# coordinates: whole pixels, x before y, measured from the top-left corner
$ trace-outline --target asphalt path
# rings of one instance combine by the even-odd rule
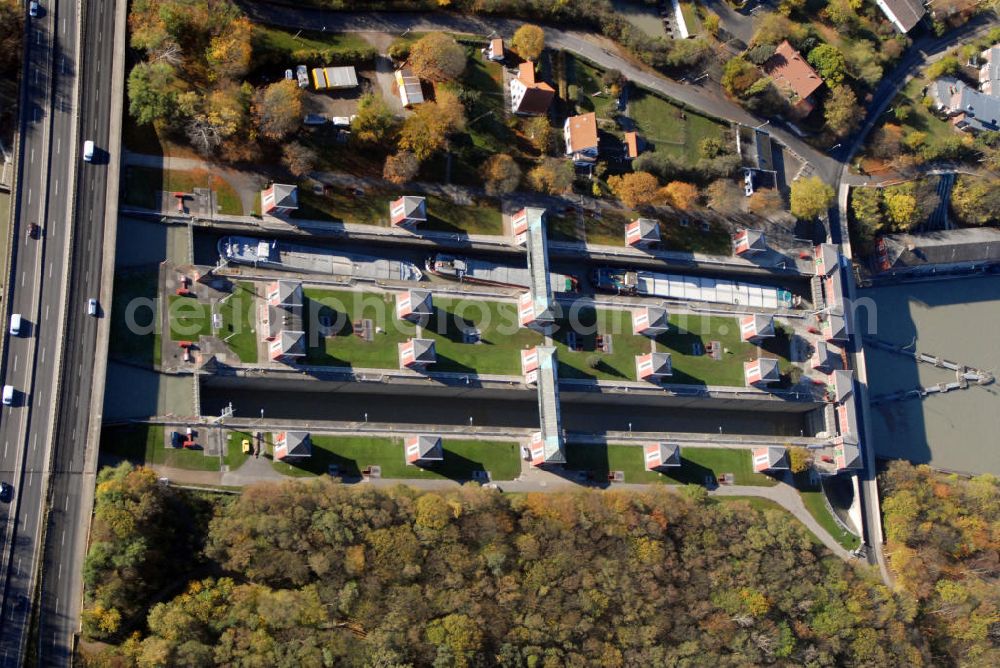
[[[0,666],[23,666],[21,654],[25,646],[45,507],[45,473],[52,440],[51,425],[56,404],[57,364],[62,338],[61,326],[66,252],[69,240],[70,210],[75,164],[74,106],[77,33],[77,3],[59,0],[45,4],[42,16],[25,21],[28,34],[24,94],[22,172],[18,193],[19,211],[15,234],[15,251],[9,297],[11,312],[21,313],[26,321],[21,336],[9,337],[3,381],[18,389],[14,405],[3,409],[0,430],[4,445],[3,474],[15,485],[16,503],[3,509],[4,542],[5,590],[0,628]],[[43,228],[39,240],[27,240],[27,226],[35,221]]]

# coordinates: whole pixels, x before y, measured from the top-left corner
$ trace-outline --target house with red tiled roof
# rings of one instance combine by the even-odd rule
[[[564,124],[564,136],[566,147],[566,155],[571,157],[578,166],[590,166],[596,162],[598,155],[598,134],[595,112],[590,112],[585,114],[568,117]]]
[[[801,116],[809,115],[813,108],[812,94],[823,85],[823,80],[802,55],[785,39],[777,48],[774,55],[764,63],[763,70],[770,77],[777,88],[788,97],[794,110]]]
[[[513,113],[521,115],[543,115],[547,112],[555,95],[554,89],[545,82],[536,80],[533,62],[524,62],[519,65],[517,76],[511,79],[509,86],[511,97],[511,108]]]

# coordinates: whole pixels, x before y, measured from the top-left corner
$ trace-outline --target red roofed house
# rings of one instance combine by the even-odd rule
[[[427,222],[426,203],[425,197],[411,196],[404,196],[390,203],[390,221],[393,226],[410,227],[422,222]]]
[[[407,341],[398,344],[400,364],[401,368],[422,369],[436,361],[436,353],[434,340],[430,339],[422,339],[412,338]]]
[[[502,38],[495,38],[490,41],[486,55],[489,60],[496,61],[503,61],[505,57],[503,42]]]
[[[774,337],[775,335],[775,330],[772,316],[761,314],[751,314],[740,318],[741,340],[749,342],[754,342],[760,339]]]
[[[642,380],[658,381],[662,378],[672,375],[672,363],[670,354],[663,352],[653,352],[642,355],[635,356],[637,379]]]
[[[567,117],[564,126],[564,137],[566,145],[566,155],[571,157],[577,166],[590,166],[596,162],[598,155],[598,137],[596,115],[593,111],[582,115]]]
[[[264,215],[281,216],[286,215],[298,208],[297,187],[293,185],[277,184],[273,184],[261,191],[261,210]]]
[[[793,48],[786,39],[777,48],[774,55],[764,63],[763,70],[772,80],[776,87],[787,96],[797,114],[801,116],[807,116],[812,110],[814,105],[810,98],[815,91],[823,85],[823,80],[800,53]]]
[[[632,247],[645,248],[660,242],[660,229],[658,221],[646,218],[639,218],[626,224],[625,234],[627,244]]]
[[[437,436],[414,435],[406,437],[404,443],[406,463],[409,465],[422,466],[443,461],[443,449],[441,438]]]
[[[784,470],[789,470],[789,465],[786,448],[781,446],[764,446],[752,449],[752,453],[753,471],[758,472]]]
[[[750,256],[767,250],[766,240],[763,233],[759,231],[748,229],[740,229],[733,237],[733,250],[736,255],[743,255]]]
[[[644,446],[645,462],[646,469],[651,471],[682,466],[681,465],[680,445],[669,443],[654,443]]]
[[[510,81],[511,107],[513,113],[524,115],[543,115],[547,112],[555,95],[554,89],[548,84],[535,79],[534,63],[530,62],[524,62],[519,65],[517,76]]]
[[[278,432],[275,437],[273,456],[275,460],[297,460],[307,458],[311,456],[311,444],[310,437],[308,432],[295,431]]]
[[[661,307],[647,306],[632,311],[632,319],[633,333],[636,335],[656,336],[664,332],[668,331],[669,327],[667,310]]]
[[[744,363],[745,381],[747,386],[755,386],[762,385],[778,381],[780,378],[780,374],[778,360],[774,358],[766,358],[762,357],[754,361]]]
[[[417,320],[428,317],[433,314],[433,310],[432,297],[430,291],[412,289],[401,293],[397,297],[396,309],[398,319]]]

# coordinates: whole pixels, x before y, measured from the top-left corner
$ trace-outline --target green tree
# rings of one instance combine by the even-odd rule
[[[982,225],[993,224],[1000,221],[1000,179],[960,175],[956,180],[951,196],[951,210],[960,221],[968,225]]]
[[[522,58],[526,60],[537,61],[543,50],[545,45],[545,35],[543,29],[536,25],[530,24],[523,24],[515,32],[511,41],[511,45],[514,51]]]
[[[863,113],[857,102],[855,94],[849,87],[841,85],[831,89],[824,103],[824,115],[827,126],[836,136],[843,137],[854,131],[862,119]]]
[[[910,187],[887,187],[883,194],[884,205],[887,217],[896,230],[908,230],[917,220],[917,200]]]
[[[517,164],[511,156],[504,154],[494,154],[484,164],[482,170],[482,176],[484,180],[486,192],[491,195],[501,195],[510,193],[517,189],[521,179],[521,171]]]
[[[542,162],[531,170],[528,174],[528,182],[535,190],[545,193],[556,195],[566,193],[571,189],[574,177],[574,170],[571,162],[556,158],[545,158]]]
[[[835,47],[829,44],[821,44],[809,52],[807,60],[817,71],[826,84],[830,87],[843,83],[846,73],[846,63],[844,55]]]
[[[961,65],[957,58],[953,56],[947,56],[933,63],[926,68],[925,73],[926,79],[931,80],[949,76],[956,76],[961,70]]]
[[[538,116],[527,121],[524,131],[532,145],[535,149],[544,155],[550,152],[555,142],[555,134],[550,123],[548,118],[544,116]]]
[[[762,76],[758,69],[741,57],[734,57],[725,63],[721,80],[722,87],[731,95],[741,98],[746,96],[748,91]]]
[[[384,100],[379,96],[368,91],[359,98],[355,116],[351,122],[352,136],[358,140],[365,143],[378,144],[386,140],[396,127],[396,118]]]
[[[872,238],[882,230],[885,220],[882,205],[882,198],[881,191],[875,188],[854,187],[851,191],[851,209],[855,219],[865,232],[865,238]]]
[[[175,74],[170,64],[165,62],[150,63],[140,62],[130,72],[127,84],[130,114],[141,124],[148,124],[160,121],[170,121],[176,106],[176,93],[174,89]]]
[[[791,185],[790,202],[790,212],[798,218],[807,220],[814,219],[826,213],[835,196],[833,188],[826,184],[817,176],[796,179]]]
[[[438,32],[433,32],[424,36],[412,45],[409,56],[409,63],[416,75],[421,78],[436,82],[453,80],[459,77],[466,67],[466,54],[464,48],[448,35]]]

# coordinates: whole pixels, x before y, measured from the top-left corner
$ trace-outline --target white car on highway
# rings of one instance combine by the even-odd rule
[[[36,0],[32,0],[29,4],[29,16],[33,18],[38,17],[40,8],[39,2]]]

